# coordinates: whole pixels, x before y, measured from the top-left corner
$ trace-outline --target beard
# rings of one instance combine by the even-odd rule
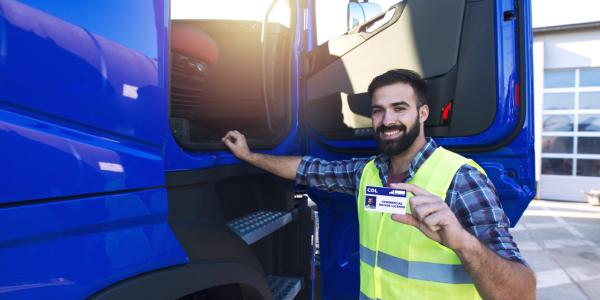
[[[398,125],[390,126],[389,127],[382,125],[376,129],[376,138],[381,152],[388,156],[393,156],[401,154],[407,150],[414,142],[420,134],[420,127],[419,116],[412,127],[407,130],[406,126],[402,124]],[[384,140],[381,135],[388,130],[398,130],[402,133],[397,139],[391,140]]]

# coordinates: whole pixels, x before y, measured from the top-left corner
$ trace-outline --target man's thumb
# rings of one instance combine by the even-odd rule
[[[391,217],[394,221],[405,224],[414,226],[418,228],[418,222],[416,219],[416,218],[409,214],[392,214]]]

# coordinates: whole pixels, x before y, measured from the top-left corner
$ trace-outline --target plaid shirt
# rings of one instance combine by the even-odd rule
[[[520,252],[509,231],[509,221],[502,208],[494,187],[491,181],[486,176],[470,165],[464,165],[457,172],[449,188],[445,201],[465,229],[476,237],[490,249],[505,259],[526,264]],[[358,188],[363,169],[370,160],[374,159],[384,186],[388,186],[388,177],[390,160],[388,156],[381,154],[377,157],[365,158],[358,158],[340,161],[327,161],[307,156],[303,158],[297,170],[296,179],[297,184],[313,187],[331,192],[338,192],[351,194],[358,198]],[[414,176],[416,171],[435,150],[438,146],[433,139],[428,138],[426,144],[416,155],[409,166],[406,182]]]

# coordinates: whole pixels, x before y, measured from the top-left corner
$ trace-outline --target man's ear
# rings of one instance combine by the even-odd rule
[[[429,114],[429,108],[427,104],[423,104],[419,109],[419,114],[420,120],[423,124],[426,120],[427,121]]]

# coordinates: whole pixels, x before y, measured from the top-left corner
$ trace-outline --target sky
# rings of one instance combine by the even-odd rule
[[[596,21],[600,21],[600,0],[594,0],[532,0],[532,21],[534,29],[535,28],[571,24],[592,22]]]

